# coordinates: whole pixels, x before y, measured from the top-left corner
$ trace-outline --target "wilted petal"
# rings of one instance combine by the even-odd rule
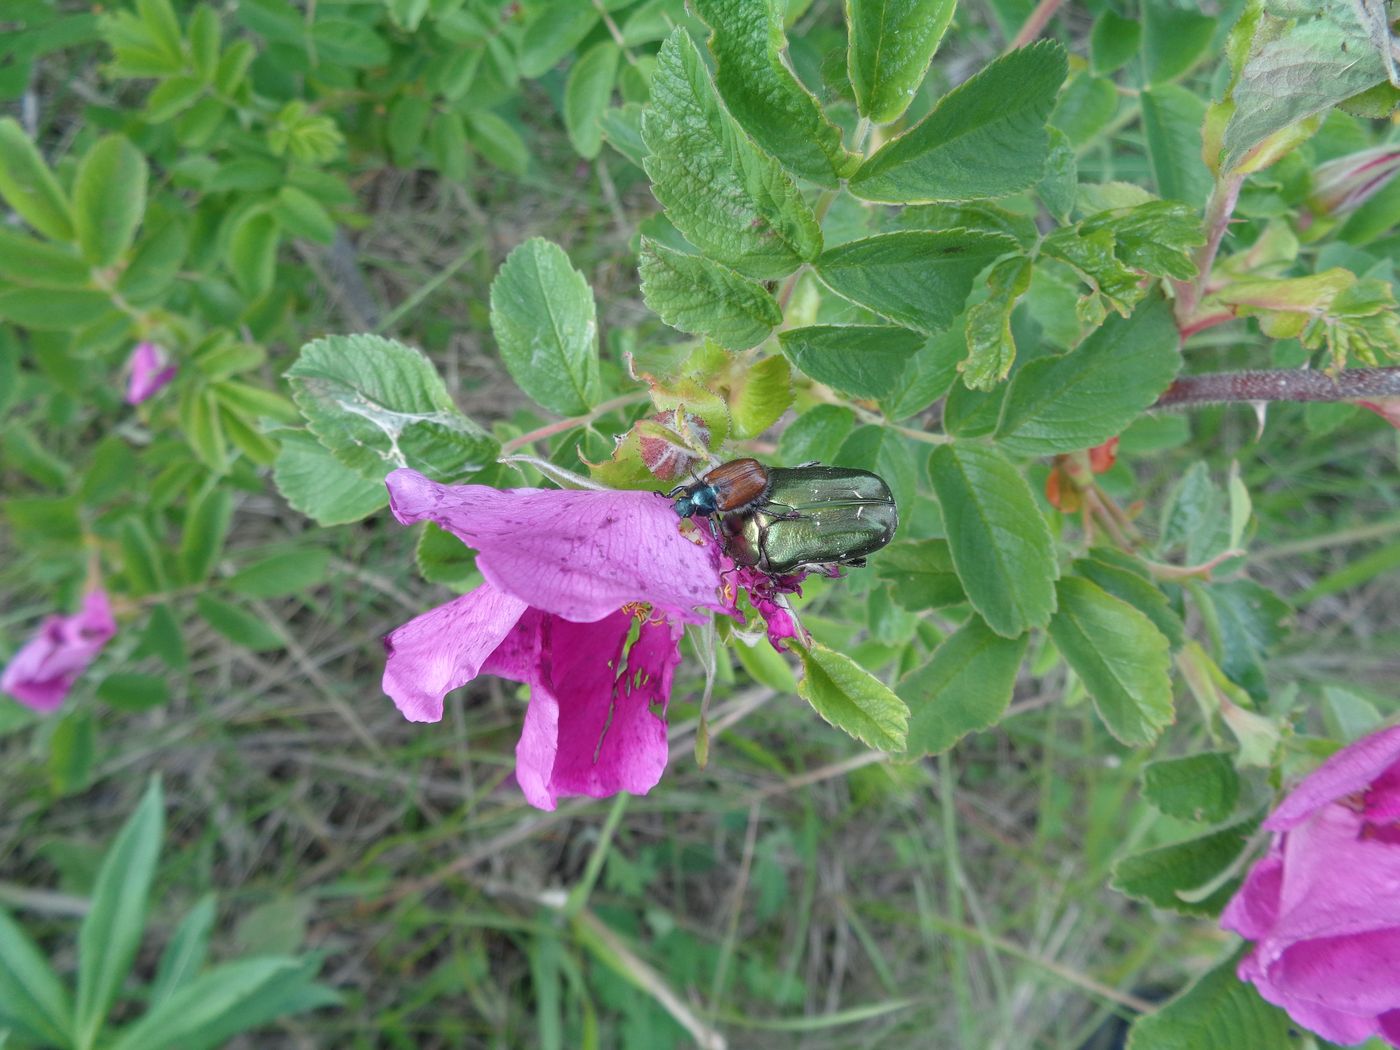
[[[1302,781],[1262,824],[1265,829],[1276,831],[1287,831],[1297,826],[1327,803],[1365,790],[1369,784],[1400,759],[1400,726],[1394,726],[1361,739],[1333,755],[1321,766]]]
[[[487,583],[402,625],[384,638],[387,655],[382,687],[409,721],[428,722],[442,720],[444,695],[473,679],[526,612],[526,604],[513,596],[502,593]]]
[[[718,608],[719,576],[705,550],[681,532],[679,520],[668,502],[649,492],[615,491],[500,490],[480,485],[442,486],[407,468],[395,470],[386,479],[394,515],[405,524],[430,519],[479,552],[475,563],[489,582],[533,607],[578,622],[598,621],[630,602],[648,602],[682,618],[698,622],[697,607]]]
[[[517,778],[528,801],[540,808],[553,810],[560,795],[610,796],[621,791],[643,795],[659,781],[669,756],[664,711],[680,654],[678,642],[682,631],[680,624],[657,618],[645,620],[629,650],[626,645],[634,617],[621,610],[593,623],[576,623],[556,617],[546,617],[542,630],[542,651],[548,654],[548,671],[532,688],[524,729],[517,751]]]
[[[169,362],[164,350],[152,342],[140,342],[133,351],[127,361],[128,379],[126,398],[127,403],[133,405],[139,404],[153,396],[176,375],[176,367]]]
[[[85,594],[82,611],[70,616],[50,616],[42,622],[38,631],[13,657],[0,676],[0,689],[36,710],[47,711],[57,708],[66,697],[76,680],[92,662],[115,633],[116,627],[107,595],[100,589]]]

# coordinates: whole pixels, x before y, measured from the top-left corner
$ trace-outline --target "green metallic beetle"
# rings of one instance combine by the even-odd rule
[[[772,468],[767,471],[769,485],[762,499],[741,511],[720,516],[720,530],[728,555],[739,565],[752,566],[774,575],[788,574],[806,566],[826,564],[863,565],[865,557],[890,543],[898,526],[898,510],[887,485],[878,475],[859,469],[810,464],[792,468]]]

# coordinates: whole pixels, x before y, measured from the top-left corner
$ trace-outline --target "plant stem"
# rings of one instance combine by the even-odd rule
[[[585,426],[611,411],[647,400],[648,393],[634,391],[601,403],[588,413],[579,416],[557,421],[521,435],[502,444],[501,449],[502,454],[508,454],[532,443],[579,426]]]
[[[1337,402],[1400,397],[1400,367],[1347,369],[1331,376],[1321,371],[1303,369],[1214,373],[1181,377],[1174,382],[1152,407],[1159,409],[1223,402]]]
[[[1027,18],[1023,25],[1009,46],[1008,50],[1024,47],[1035,41],[1062,4],[1062,0],[1040,0],[1040,2]]]

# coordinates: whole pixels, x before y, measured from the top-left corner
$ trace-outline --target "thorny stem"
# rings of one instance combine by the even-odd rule
[[[1202,404],[1224,402],[1337,402],[1400,397],[1400,367],[1347,369],[1330,376],[1322,371],[1306,369],[1228,372],[1181,377],[1174,381],[1153,407],[1157,409],[1187,407]]]
[[[634,404],[647,401],[649,393],[635,391],[601,403],[588,413],[579,416],[557,421],[521,435],[502,444],[501,452],[504,456],[532,443],[579,426],[585,426],[611,411]]]

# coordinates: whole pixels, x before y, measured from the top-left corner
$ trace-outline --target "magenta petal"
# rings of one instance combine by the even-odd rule
[[[442,719],[444,694],[469,682],[520,620],[527,608],[525,603],[484,583],[473,591],[417,617],[391,632],[384,640],[387,656],[382,686],[408,720],[426,722]]]
[[[1268,854],[1254,864],[1241,887],[1224,910],[1220,918],[1220,927],[1233,931],[1250,940],[1259,940],[1266,937],[1277,918],[1283,878],[1283,855],[1276,839]]]
[[[1287,831],[1299,825],[1322,806],[1348,795],[1363,791],[1369,784],[1400,759],[1400,724],[1365,737],[1333,755],[1300,783],[1263,823],[1264,829],[1276,831]]]
[[[1380,1036],[1386,1040],[1393,1047],[1400,1047],[1400,1008],[1381,1014],[1378,1019]]]
[[[394,514],[404,524],[430,519],[478,551],[477,566],[490,583],[531,606],[579,623],[599,620],[631,602],[648,602],[686,620],[697,621],[696,607],[718,608],[719,575],[705,549],[681,532],[680,523],[669,503],[650,492],[612,491],[499,490],[477,485],[450,486],[438,484],[409,469],[398,469],[386,478]]]
[[[176,367],[169,363],[163,350],[154,343],[142,342],[134,349],[127,362],[128,384],[125,398],[128,404],[134,405],[139,404],[153,396],[176,375]]]
[[[36,710],[49,711],[58,707],[66,697],[79,676],[84,672],[117,631],[107,595],[100,589],[85,594],[82,611],[70,616],[50,616],[43,621],[35,635],[15,654],[0,676],[0,689]]]
[[[1400,1005],[1400,930],[1392,928],[1363,934],[1307,940],[1291,945],[1269,968],[1270,979],[1283,994],[1349,1014],[1376,1015]]]
[[[517,754],[517,778],[528,801],[539,808],[554,809],[559,795],[609,796],[621,791],[643,795],[659,781],[669,756],[664,717],[651,709],[658,704],[664,713],[675,667],[679,664],[681,625],[662,620],[645,621],[624,660],[624,648],[634,619],[627,613],[617,612],[595,623],[575,623],[555,616],[544,620],[543,651],[548,654],[549,672],[533,689]]]
[[[1390,926],[1400,926],[1400,846],[1370,836],[1362,816],[1341,805],[1331,805],[1301,827],[1285,835],[1283,851],[1283,878],[1277,918],[1267,935],[1271,942],[1288,945],[1301,939],[1364,933]]]

